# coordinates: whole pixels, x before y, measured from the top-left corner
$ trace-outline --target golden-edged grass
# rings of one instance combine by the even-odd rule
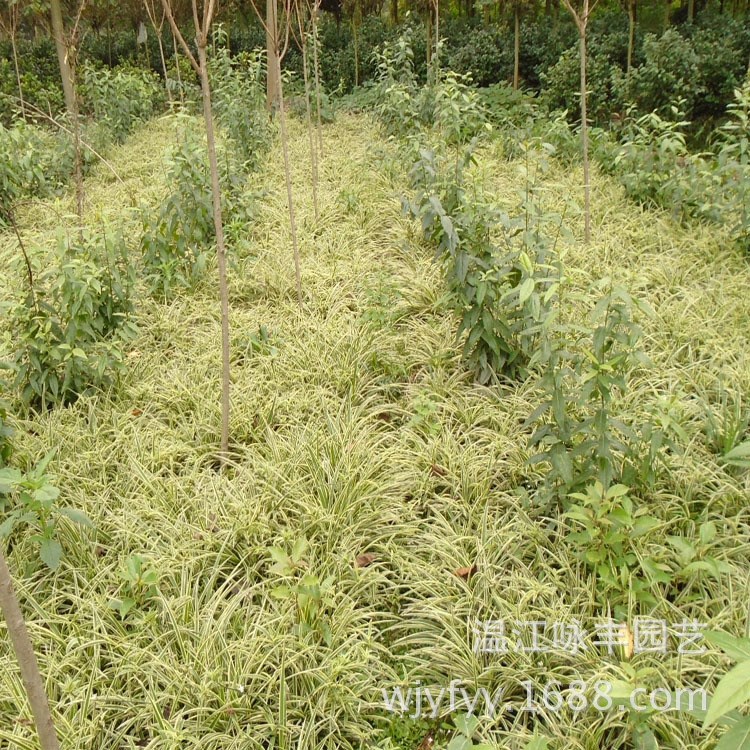
[[[401,211],[404,177],[382,168],[377,129],[366,117],[341,114],[324,132],[319,221],[314,222],[306,132],[293,120],[291,146],[305,300],[297,306],[280,148],[275,144],[262,171],[248,179],[248,191],[257,192],[255,222],[242,230],[231,248],[232,418],[233,461],[225,474],[215,472],[219,422],[220,326],[215,270],[167,305],[139,295],[139,336],[130,347],[126,374],[112,391],[83,397],[72,406],[15,420],[17,462],[28,465],[55,447],[54,469],[64,502],[88,513],[96,530],[61,529],[66,557],[58,572],[26,569],[31,545],[19,539],[9,556],[65,748],[80,750],[127,748],[228,750],[396,747],[380,690],[408,683],[442,686],[457,678],[474,688],[504,686],[510,699],[523,700],[519,681],[625,678],[631,665],[648,670],[652,686],[708,685],[725,663],[717,654],[689,657],[587,653],[577,656],[473,653],[472,620],[594,620],[609,616],[597,603],[593,579],[563,543],[561,527],[524,491],[534,485],[523,422],[538,401],[534,383],[478,388],[463,368],[440,273]],[[594,177],[593,243],[565,245],[565,266],[580,289],[608,274],[653,305],[657,318],[645,321],[645,348],[655,366],[638,374],[618,408],[637,415],[649,400],[670,396],[692,440],[671,461],[649,500],[664,523],[660,533],[695,537],[698,522],[716,520],[720,538],[714,554],[732,567],[720,580],[694,577],[675,600],[662,597],[653,615],[673,622],[694,618],[739,634],[747,627],[748,475],[724,469],[706,433],[707,410],[721,423],[719,383],[734,402],[749,396],[747,331],[750,314],[746,263],[715,229],[676,227],[667,215],[635,208],[608,177]],[[87,180],[88,224],[119,223],[137,259],[139,222],[129,196],[153,207],[166,194],[163,155],[185,121],[167,117],[149,123],[109,156],[126,185],[99,168]],[[620,713],[563,713],[511,713],[483,722],[481,733],[498,748],[518,748],[536,731],[553,738],[555,748],[632,747],[626,718]],[[270,546],[289,547],[304,534],[310,540],[305,572],[333,580],[331,602],[320,615],[331,630],[330,643],[295,631],[295,603],[271,595],[282,580],[270,570]],[[20,681],[5,636],[0,642],[0,748],[37,748]],[[119,573],[130,554],[142,554],[159,573],[158,597],[123,620],[108,606],[123,584]],[[19,218],[27,242],[42,254],[60,229],[72,228],[70,196],[25,208]],[[665,748],[708,748],[716,738],[683,713],[654,715],[650,723]],[[480,152],[478,171],[499,201],[516,205],[517,166],[499,159],[490,145]],[[580,174],[556,167],[544,180],[550,206],[557,207],[579,191]],[[18,294],[22,281],[10,273],[15,240],[0,236],[0,303]],[[669,565],[675,551],[655,542],[655,553]],[[375,555],[372,565],[356,568],[354,558],[367,551]],[[478,571],[466,581],[453,571],[474,564]],[[14,346],[4,325],[0,351]],[[571,211],[567,223],[578,233],[579,217]]]

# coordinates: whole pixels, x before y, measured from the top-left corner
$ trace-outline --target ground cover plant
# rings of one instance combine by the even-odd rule
[[[480,93],[464,71],[442,67],[464,59],[491,78],[494,32],[482,35],[483,58],[441,46],[437,3],[386,36],[361,4],[345,5],[339,33],[311,6],[283,5],[272,29],[289,39],[286,91],[264,101],[264,52],[239,52],[232,25],[212,26],[214,5],[196,3],[197,50],[178,7],[165,1],[162,45],[150,39],[120,68],[102,58],[119,53],[80,39],[99,64],[78,60],[79,125],[64,117],[13,117],[0,131],[0,633],[0,748],[74,748],[381,750],[743,749],[749,729],[750,390],[747,228],[748,90],[738,80],[732,105],[699,143],[688,121],[702,105],[677,98],[703,56],[718,55],[716,30],[708,24],[634,41],[625,23],[606,34],[580,7],[595,89],[600,76],[627,107],[609,127],[590,128],[591,168],[584,171],[576,98],[575,29],[555,28],[561,54],[545,62],[568,113],[502,84]],[[333,97],[332,117],[317,116],[316,61],[308,58],[307,81],[293,81],[295,38],[319,33],[303,56],[348,72],[336,35],[357,34],[356,78],[375,77],[363,95]],[[514,8],[521,75],[531,53],[529,7]],[[156,61],[162,74],[185,73],[169,96],[144,68]],[[596,118],[609,116],[591,91]],[[78,136],[86,164],[74,165]],[[269,58],[285,46],[271,39]]]

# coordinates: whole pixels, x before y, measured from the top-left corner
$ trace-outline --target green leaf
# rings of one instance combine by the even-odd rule
[[[722,737],[716,746],[715,750],[750,750],[750,718],[746,718],[737,724],[726,733]]]
[[[630,534],[631,538],[634,538],[645,535],[653,529],[660,525],[660,521],[654,517],[648,516],[640,516],[635,521]]]
[[[41,541],[39,553],[42,560],[49,568],[54,570],[58,568],[63,554],[63,550],[58,540],[45,538]]]
[[[472,750],[473,746],[473,742],[471,739],[464,736],[459,736],[453,738],[447,746],[447,750]]]
[[[704,637],[710,644],[719,648],[728,656],[732,659],[739,662],[750,660],[750,639],[742,637],[737,637],[721,631],[705,631]]]
[[[720,680],[709,707],[703,724],[704,728],[711,726],[722,715],[750,700],[750,661],[744,661],[737,665]]]
[[[520,285],[519,292],[519,301],[521,305],[530,297],[534,290],[535,283],[533,278],[528,278]]]
[[[704,545],[709,544],[717,537],[717,528],[715,523],[711,521],[702,524],[699,531],[700,539]]]
[[[60,490],[50,484],[46,484],[32,493],[35,500],[41,503],[52,502],[58,498],[60,494]]]
[[[309,547],[309,543],[307,539],[303,536],[296,541],[293,547],[291,557],[295,563],[300,561],[308,549]]]
[[[8,494],[13,491],[13,487],[22,480],[23,476],[21,472],[16,469],[7,468],[3,469],[0,469],[0,494]]]
[[[130,611],[136,606],[136,602],[134,599],[126,597],[118,603],[118,608],[121,618],[125,618]]]
[[[42,460],[37,464],[34,470],[35,475],[41,477],[45,472],[47,467],[57,451],[54,449],[46,454]]]
[[[59,508],[59,513],[75,523],[86,527],[93,528],[93,524],[86,514],[77,509],[68,507]]]
[[[750,468],[750,441],[745,441],[724,455],[721,460],[725,463],[735,466],[741,467]]]
[[[653,732],[645,726],[636,726],[633,731],[633,742],[635,750],[658,750],[659,747],[658,742]]]
[[[539,736],[534,737],[525,745],[524,750],[547,750],[549,743],[549,739],[545,737]]]
[[[19,519],[17,513],[12,513],[6,518],[0,526],[0,538],[7,538],[12,532],[15,526]]]
[[[471,716],[466,714],[457,714],[454,719],[454,723],[458,731],[467,738],[471,738],[474,734],[479,724],[479,720],[475,716]]]
[[[273,598],[283,600],[291,597],[292,591],[290,587],[285,585],[280,585],[271,590],[270,594]]]

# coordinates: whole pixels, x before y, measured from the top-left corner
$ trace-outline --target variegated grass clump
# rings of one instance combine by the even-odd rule
[[[336,749],[417,747],[430,723],[396,719],[384,710],[381,690],[411,683],[442,686],[457,678],[473,688],[505,686],[508,700],[522,702],[521,680],[543,687],[552,680],[641,679],[650,686],[713,685],[727,664],[715,651],[702,656],[585,652],[576,656],[474,653],[470,623],[474,620],[594,620],[609,616],[597,601],[593,579],[564,543],[566,529],[554,510],[533,502],[538,473],[528,466],[526,418],[537,403],[534,379],[512,386],[475,386],[462,364],[440,272],[416,240],[417,232],[399,208],[406,181],[399,169],[383,169],[375,126],[362,116],[342,115],[328,128],[319,184],[320,221],[314,222],[305,131],[292,122],[291,150],[299,229],[304,306],[297,303],[279,145],[247,190],[265,189],[256,219],[231,249],[232,415],[233,461],[225,473],[215,471],[219,415],[219,315],[212,275],[165,306],[142,294],[126,375],[112,391],[84,397],[71,406],[16,421],[18,460],[30,463],[56,447],[53,465],[63,497],[91,517],[97,531],[62,530],[66,557],[59,571],[27,570],[24,538],[9,553],[63,742],[67,748]],[[668,594],[655,584],[659,606],[645,613],[633,601],[628,612],[676,621],[693,618],[739,635],[747,628],[748,474],[721,465],[722,439],[750,386],[746,335],[750,309],[746,263],[714,228],[679,229],[666,215],[636,208],[610,178],[594,178],[593,243],[568,242],[563,252],[571,283],[582,290],[606,274],[650,302],[657,317],[645,322],[644,348],[655,365],[639,372],[619,410],[636,416],[654,398],[668,398],[689,438],[647,500],[662,524],[652,552],[669,568],[681,563],[668,535],[695,540],[699,524],[714,521],[719,534],[707,554],[723,562],[719,577],[695,574]],[[99,169],[89,176],[87,222],[115,222],[137,247],[138,216],[125,195],[155,206],[167,190],[160,161],[177,131],[170,117],[151,122],[110,154],[126,185]],[[480,723],[479,735],[495,748],[521,748],[535,732],[549,737],[553,748],[633,747],[633,726],[627,713],[513,712]],[[5,637],[0,642],[0,747],[36,748],[19,676]],[[22,235],[42,253],[73,209],[70,198],[27,207],[18,214]],[[704,748],[722,731],[702,732],[696,719],[681,712],[649,716],[649,726],[663,747]],[[509,207],[516,203],[517,165],[497,157],[492,142],[479,151],[477,172]],[[159,582],[124,618],[109,605],[129,592],[127,560],[138,554]],[[545,200],[557,209],[579,191],[580,175],[558,168],[544,179]],[[17,247],[8,233],[0,236],[0,304],[18,294],[23,279],[8,273]],[[283,550],[294,564],[290,570],[272,567]],[[573,205],[566,220],[576,232],[581,223]],[[3,325],[2,355],[14,346]],[[455,570],[475,567],[474,575],[456,576]]]

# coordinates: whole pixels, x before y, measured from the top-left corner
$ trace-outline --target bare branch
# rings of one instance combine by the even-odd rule
[[[200,76],[201,70],[199,65],[189,46],[186,42],[175,21],[170,4],[169,0],[161,0],[163,8],[170,26],[175,37],[178,41],[186,54],[191,65],[197,74]]]

